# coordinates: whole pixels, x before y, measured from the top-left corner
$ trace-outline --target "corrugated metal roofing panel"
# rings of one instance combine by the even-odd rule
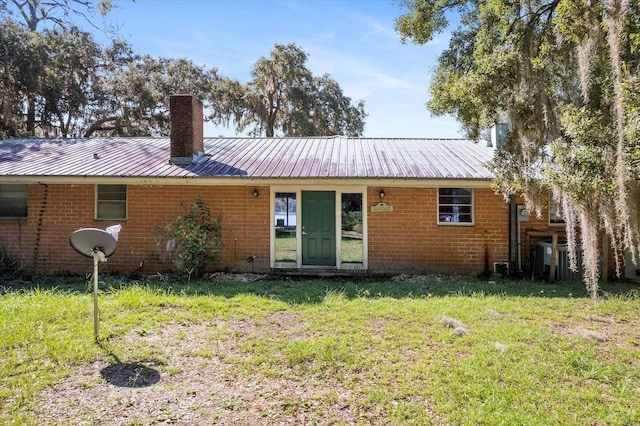
[[[275,175],[275,170],[282,157],[281,151],[283,151],[286,143],[283,139],[277,138],[269,138],[262,147],[261,154],[256,157],[261,159],[259,167],[255,170],[254,175],[264,177]]]
[[[228,176],[256,175],[256,171],[261,165],[264,158],[260,155],[256,155],[256,152],[262,152],[265,148],[265,144],[267,144],[268,140],[261,138],[253,140],[252,139],[239,139],[234,143],[233,148],[222,157],[216,157],[215,160],[227,165],[227,169],[224,174]],[[205,153],[207,151],[205,146]]]
[[[291,144],[285,143],[281,140],[277,145],[273,147],[272,160],[265,167],[263,174],[270,175],[279,175],[282,173],[283,163],[289,155],[288,151]]]
[[[105,138],[83,139],[20,139],[0,141],[0,175],[21,176],[127,176],[150,177],[228,177],[239,176],[274,178],[420,178],[489,179],[493,177],[484,164],[493,157],[493,149],[467,140],[353,138],[352,138],[337,137],[282,138],[204,138],[206,158],[196,164],[176,165],[169,163],[170,143],[168,138]]]
[[[208,164],[203,164],[203,174],[217,176],[242,176],[248,173],[246,168],[249,164],[248,155],[253,149],[254,144],[261,144],[263,140],[258,140],[252,143],[245,139],[238,139],[233,141],[224,152],[217,154],[215,149],[211,150],[209,146],[205,146],[205,153],[211,153],[211,160],[216,166],[207,171]],[[221,142],[218,139],[216,144],[207,144],[215,146]]]
[[[295,165],[300,159],[304,149],[304,144],[300,143],[291,143],[286,145],[288,148],[280,163],[280,168],[278,172],[281,177],[291,177],[295,169]]]

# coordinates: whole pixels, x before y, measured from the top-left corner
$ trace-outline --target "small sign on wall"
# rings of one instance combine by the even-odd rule
[[[393,212],[393,206],[390,205],[384,202],[380,202],[375,205],[371,206],[371,212]]]

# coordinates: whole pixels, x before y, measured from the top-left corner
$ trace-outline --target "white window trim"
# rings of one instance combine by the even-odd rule
[[[463,187],[438,187],[436,193],[437,201],[436,216],[436,220],[438,225],[447,226],[475,226],[475,191],[473,188]],[[440,189],[463,189],[467,190],[471,192],[471,222],[446,222],[440,221]]]
[[[329,268],[343,269],[364,270],[368,270],[368,236],[367,191],[368,187],[364,186],[344,186],[308,185],[303,187],[297,186],[270,186],[270,266],[275,269],[280,268],[284,269],[293,267],[299,269],[303,269],[302,258],[302,204],[302,191],[335,191],[336,221],[336,265]],[[341,260],[342,256],[342,216],[341,212],[342,196],[343,193],[362,193],[363,217],[363,260],[362,264],[345,263],[344,267]],[[282,192],[289,193],[295,193],[297,202],[296,217],[296,262],[275,262],[275,195]],[[312,266],[314,269],[319,267]]]
[[[124,184],[95,184],[94,208],[94,220],[99,221],[126,221],[128,218],[128,200],[129,196],[128,191],[128,185]],[[120,186],[121,185],[125,187],[125,201],[124,199],[125,207],[125,218],[104,218],[98,217],[98,200],[99,192],[98,190],[99,186],[107,186],[110,185],[116,185]]]

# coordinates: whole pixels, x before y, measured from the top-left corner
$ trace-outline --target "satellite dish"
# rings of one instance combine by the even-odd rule
[[[69,243],[74,250],[83,256],[93,258],[94,268],[93,276],[94,284],[93,298],[94,300],[94,336],[97,343],[98,339],[98,325],[99,321],[98,298],[98,261],[104,261],[115,252],[117,245],[117,234],[121,227],[118,225],[114,227],[107,228],[107,230],[112,230],[113,233],[100,229],[94,228],[82,228],[75,231],[69,236]]]
[[[95,228],[82,228],[73,232],[69,238],[69,242],[72,248],[81,255],[92,258],[96,250],[101,251],[106,259],[115,252],[117,245],[116,239],[109,233],[104,230]]]

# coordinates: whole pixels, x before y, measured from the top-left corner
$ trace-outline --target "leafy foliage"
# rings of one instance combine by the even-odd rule
[[[261,58],[252,69],[253,80],[245,85],[231,79],[219,76],[217,69],[199,66],[186,59],[157,58],[136,54],[128,43],[115,39],[107,46],[100,46],[90,34],[70,25],[34,31],[6,17],[0,39],[0,137],[50,137],[139,136],[163,136],[169,133],[169,98],[173,94],[186,90],[203,100],[206,110],[213,111],[208,118],[219,124],[235,123],[238,133],[250,129],[251,134],[273,136],[278,129],[288,136],[345,134],[362,135],[365,115],[362,101],[354,106],[331,76],[314,77],[306,67],[306,54],[296,45],[277,46],[269,58]]]
[[[358,136],[362,134],[366,115],[362,100],[353,106],[350,98],[344,95],[338,83],[326,74],[316,78],[306,66],[307,54],[295,44],[276,45],[268,58],[262,57],[254,65],[251,71],[252,80],[244,85],[234,80],[222,79],[216,83],[212,99],[212,120],[217,123],[229,124],[233,120],[236,124],[236,132],[242,132],[249,128],[251,135],[273,137],[279,129],[284,136],[312,136],[341,134],[351,136]]]
[[[199,195],[189,207],[183,203],[184,215],[175,217],[174,222],[166,225],[165,230],[172,237],[175,244],[179,269],[183,270],[198,277],[208,263],[214,260],[222,244],[221,235],[221,218],[213,216],[207,205]]]
[[[128,45],[117,45],[108,53],[112,56],[108,61],[115,67],[103,76],[94,108],[89,109],[90,119],[82,134],[86,137],[98,135],[156,136],[169,134],[169,95],[183,91],[187,91],[202,99],[209,96],[211,86],[218,77],[216,68],[208,69],[201,67],[186,59],[153,58],[147,55],[141,56],[130,53]]]
[[[7,249],[4,245],[0,245],[0,277],[10,276],[16,273],[19,269],[19,261],[15,259],[10,256]]]
[[[109,29],[104,19],[108,13],[114,6],[112,0],[33,0],[0,0],[0,13],[7,15],[6,22],[14,25],[13,17],[21,18],[23,22],[22,28],[26,34],[27,46],[32,47],[27,51],[28,62],[31,66],[24,70],[32,84],[25,86],[29,89],[23,92],[12,100],[18,104],[23,103],[26,110],[24,119],[26,130],[23,132],[30,136],[36,136],[37,117],[43,107],[37,103],[37,96],[42,96],[41,92],[51,88],[39,80],[49,77],[57,78],[57,70],[47,72],[45,77],[45,63],[50,56],[55,56],[62,57],[63,63],[60,74],[64,76],[69,68],[65,62],[75,56],[83,56],[84,52],[75,39],[77,29],[70,16],[77,16],[97,28],[92,15],[97,14],[103,18],[103,29],[114,34],[113,28]],[[70,58],[65,57],[67,50],[63,48],[61,52],[57,52],[56,48],[51,44],[36,41],[33,47],[33,38],[37,38],[40,24],[48,25],[44,32],[55,33],[60,29],[63,35],[57,39],[64,41],[68,38],[73,39],[71,44],[75,47]],[[72,71],[88,69],[80,63],[80,67],[72,58],[70,62],[73,67]],[[12,128],[3,131],[4,123],[0,123],[0,137],[7,133],[11,134]],[[46,123],[46,114],[55,114],[61,110],[45,111],[45,117],[40,121]],[[72,98],[69,104],[78,103],[78,98]],[[57,84],[63,84],[68,80],[64,78]],[[63,129],[63,119],[57,114]],[[95,44],[92,38],[85,36],[91,43]],[[73,87],[69,90],[77,96],[74,92]],[[20,108],[19,110],[12,113],[21,113]],[[57,104],[53,101],[49,106]],[[21,100],[20,95],[26,98]],[[84,40],[85,46],[88,40]],[[41,48],[36,47],[39,43]]]
[[[105,48],[96,43],[91,34],[74,27],[57,31],[46,29],[41,32],[33,32],[10,20],[5,20],[0,38],[0,56],[3,60],[0,73],[0,137],[30,136],[61,137],[77,137],[126,135],[131,136],[166,135],[169,131],[169,114],[168,101],[171,94],[186,90],[201,98],[209,98],[214,80],[218,79],[216,68],[204,69],[185,59],[154,58],[135,54],[127,43],[115,40]]]
[[[362,220],[362,211],[351,211],[347,212],[342,212],[342,229],[345,231],[353,231],[357,233],[362,233],[363,229]]]
[[[36,31],[41,23],[50,23],[59,28],[67,29],[71,21],[69,16],[78,16],[95,26],[94,22],[91,19],[91,15],[98,14],[104,18],[108,13],[114,7],[113,0],[4,0],[0,0],[0,12],[5,12],[13,16],[20,16],[23,20],[29,31]]]
[[[614,250],[614,257],[619,260],[624,249],[637,257],[639,228],[638,221],[638,143],[640,116],[639,100],[640,54],[640,4],[626,0],[537,0],[530,2],[512,2],[504,0],[404,0],[401,4],[409,11],[397,20],[396,28],[404,38],[423,44],[448,26],[447,18],[457,11],[461,24],[452,34],[449,46],[440,56],[432,82],[429,109],[436,114],[451,114],[460,121],[469,137],[478,138],[484,129],[497,122],[508,122],[510,126],[507,141],[492,163],[496,189],[507,195],[521,193],[530,209],[544,209],[550,190],[562,208],[570,241],[570,255],[574,260],[578,232],[585,251],[585,277],[592,296],[597,295],[601,241],[607,238]]]

